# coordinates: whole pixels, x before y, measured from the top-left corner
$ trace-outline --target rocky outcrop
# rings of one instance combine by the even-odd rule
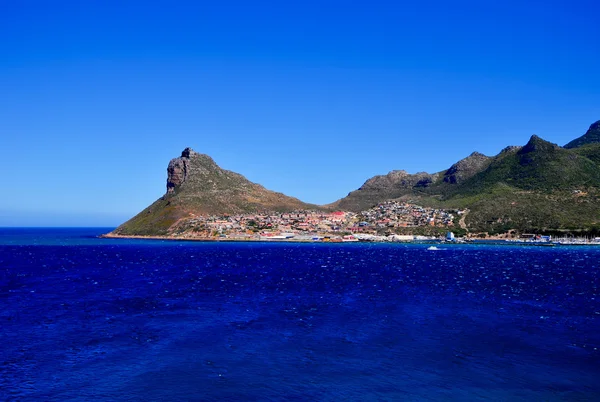
[[[414,174],[410,174],[403,170],[394,170],[385,175],[374,176],[374,177],[368,180],[361,186],[360,190],[390,191],[402,189],[409,189],[420,183],[425,186],[433,181],[434,175],[424,172],[419,172]]]
[[[197,155],[197,153],[190,148],[186,148],[182,153],[180,157],[172,159],[169,164],[167,170],[168,175],[167,182],[167,193],[173,193],[176,187],[180,186],[186,179],[189,166],[190,157]]]
[[[518,150],[522,149],[522,146],[516,146],[512,145],[514,146],[508,146],[504,148],[500,151],[499,155],[515,152],[520,151]]]
[[[488,166],[492,158],[477,152],[474,152],[467,157],[452,165],[444,174],[443,182],[454,184],[460,183],[482,171]]]

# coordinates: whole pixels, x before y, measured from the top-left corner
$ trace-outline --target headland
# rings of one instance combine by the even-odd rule
[[[442,172],[410,174],[402,170],[392,170],[387,174],[370,178],[358,189],[331,204],[316,205],[267,189],[237,173],[223,169],[210,157],[187,148],[167,165],[167,192],[151,205],[107,235],[113,237],[246,241],[264,240],[345,242],[350,241],[411,241],[417,239],[498,239],[516,241],[536,241],[553,238],[573,243],[575,238],[585,239],[577,242],[594,242],[600,235],[600,121],[591,125],[585,134],[562,147],[533,135],[525,146],[509,146],[493,157],[474,152]]]

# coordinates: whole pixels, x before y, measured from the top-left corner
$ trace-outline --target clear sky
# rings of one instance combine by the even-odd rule
[[[116,226],[161,196],[165,190],[167,163],[187,146],[212,156],[218,164],[275,190],[315,203],[330,203],[360,186],[367,178],[393,170],[440,172],[475,150],[492,156],[508,145],[523,145],[533,133],[561,145],[583,134],[591,123],[600,119],[600,4],[596,1],[326,1],[56,1],[0,0],[0,167],[5,176],[0,199],[0,226],[85,225]]]

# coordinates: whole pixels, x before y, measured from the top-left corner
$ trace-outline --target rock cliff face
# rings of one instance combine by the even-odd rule
[[[198,154],[190,148],[186,148],[182,153],[180,157],[172,159],[169,164],[167,170],[168,175],[167,182],[167,193],[173,193],[176,187],[180,186],[186,179],[189,166],[190,157],[194,157]]]
[[[502,154],[516,152],[523,148],[521,147],[523,146],[508,146],[504,148],[503,148],[499,154],[500,155]]]

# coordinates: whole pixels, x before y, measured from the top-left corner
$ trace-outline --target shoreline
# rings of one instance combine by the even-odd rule
[[[128,239],[151,240],[187,241],[202,242],[300,242],[311,243],[324,242],[320,241],[305,239],[296,239],[292,238],[286,239],[267,239],[245,238],[246,239],[238,238],[229,238],[183,237],[166,236],[156,235],[121,235],[109,233],[97,236],[100,238],[117,239]],[[337,243],[336,241],[331,243]]]
[[[541,247],[568,246],[600,246],[600,243],[587,243],[575,242],[571,243],[524,241],[504,239],[500,238],[494,239],[462,239],[455,241],[448,241],[441,239],[422,239],[394,241],[388,240],[367,240],[345,241],[337,241],[288,238],[284,239],[254,238],[222,238],[190,237],[179,237],[159,235],[122,235],[110,233],[98,235],[98,238],[113,239],[161,240],[174,241],[199,242],[252,242],[275,243],[325,243],[329,244],[376,243],[425,244],[438,243],[448,245],[468,244],[475,245],[489,244],[498,245],[532,246]]]

